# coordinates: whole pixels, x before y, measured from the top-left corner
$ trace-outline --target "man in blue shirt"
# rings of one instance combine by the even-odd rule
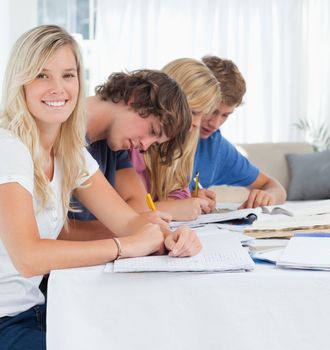
[[[250,191],[248,198],[241,206],[243,208],[282,203],[286,198],[286,193],[284,189],[278,181],[268,176],[257,168],[234,147],[227,139],[223,137],[219,128],[242,102],[243,97],[246,91],[246,86],[245,81],[235,64],[229,60],[224,60],[214,56],[206,56],[202,59],[221,84],[222,100],[217,108],[211,115],[205,116],[202,120],[200,131],[200,139],[195,156],[194,167],[194,174],[199,171],[199,181],[202,186],[206,188],[216,185],[225,185],[244,186],[249,187]],[[214,192],[207,190],[199,190],[199,196],[207,198],[211,201],[215,201],[215,196]],[[195,185],[192,183],[191,188]]]

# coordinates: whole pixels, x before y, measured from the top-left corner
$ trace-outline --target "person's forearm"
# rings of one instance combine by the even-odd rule
[[[173,220],[185,220],[182,215],[181,213],[182,209],[182,204],[180,200],[169,199],[167,200],[159,201],[155,202],[156,209],[165,212],[171,215]]]
[[[89,221],[73,220],[69,220],[68,226],[68,230],[63,227],[58,239],[76,241],[84,241],[104,239],[111,238],[114,236],[112,232],[105,227],[100,221],[96,220]]]
[[[84,185],[90,185],[75,190],[74,195],[89,211],[103,223],[105,227],[109,228],[115,233],[117,237],[121,237],[133,234],[135,233],[145,225],[149,223],[147,219],[140,215],[125,202],[107,181],[101,173],[98,172],[90,178]],[[115,210],[109,210],[110,207],[117,209]],[[111,206],[109,206],[109,202],[111,202]],[[118,218],[118,212],[120,215]]]
[[[58,239],[62,240],[79,241],[89,241],[106,239],[111,238],[115,236],[109,229],[98,220],[83,221],[81,220],[69,220],[68,225],[68,229],[63,227],[59,236]],[[128,232],[127,235],[134,233],[135,232]],[[146,220],[145,224],[148,223]],[[126,236],[125,234],[121,236]]]
[[[132,208],[139,213],[143,212],[148,211],[148,207],[146,201],[146,190],[141,180],[136,172],[133,168],[124,168],[116,171],[115,184],[115,188],[120,197]]]
[[[143,213],[144,212],[149,211],[149,209],[146,202],[145,195],[141,196],[142,197],[137,198],[133,196],[129,198],[126,199],[126,203],[133,209],[137,212],[139,213]]]
[[[118,248],[116,244],[112,239],[84,242],[78,242],[59,240],[39,239],[19,248],[20,257],[13,257],[14,263],[19,272],[26,277],[30,277],[38,275],[42,275],[50,272],[50,270],[68,268],[97,265],[106,263],[115,259],[118,253]]]
[[[198,199],[194,199],[190,198],[191,199],[181,199],[175,200],[167,199],[169,200],[160,201],[155,203],[157,210],[159,210],[170,214],[173,220],[182,221],[195,220],[201,212],[199,204]]]

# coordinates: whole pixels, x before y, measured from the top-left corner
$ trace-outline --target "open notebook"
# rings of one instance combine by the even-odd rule
[[[133,258],[121,259],[106,265],[105,272],[152,272],[156,271],[171,272],[220,272],[241,271],[252,270],[254,267],[254,263],[247,251],[241,245],[240,241],[236,238],[230,237],[226,238],[215,235],[208,235],[201,237],[203,248],[199,254],[193,257],[181,258],[171,257],[166,255],[160,256],[152,256]]]
[[[291,202],[281,205],[267,206],[261,207],[261,213],[274,215],[275,214],[281,214],[294,217],[302,216],[306,216],[326,214],[330,214],[330,200],[322,200],[320,201],[306,201],[297,203]]]
[[[214,213],[200,215],[196,220],[188,221],[174,221],[169,225],[173,228],[183,225],[187,225],[190,227],[195,227],[211,223],[218,223],[230,221],[240,224],[253,224],[253,226],[258,225],[259,220],[255,220],[262,216],[263,220],[261,221],[264,223],[268,220],[265,214],[269,214],[269,220],[273,223],[278,222],[277,215],[281,215],[281,222],[282,220],[282,216],[288,217],[299,218],[303,217],[328,214],[330,215],[330,200],[323,200],[321,201],[316,201],[295,203],[289,202],[283,205],[265,206],[256,208],[242,209],[235,209],[217,208]]]
[[[254,209],[251,208],[247,209],[239,209],[235,210],[227,209],[218,209],[218,211],[213,213],[200,215],[196,220],[186,221],[174,221],[170,223],[171,228],[175,228],[179,226],[186,225],[190,227],[194,227],[211,223],[217,223],[231,221],[235,220],[239,223],[243,223],[250,224],[257,219],[257,215],[261,212],[261,208]]]

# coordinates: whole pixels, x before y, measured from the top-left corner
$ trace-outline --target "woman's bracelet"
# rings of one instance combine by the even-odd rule
[[[122,254],[122,249],[121,244],[118,238],[114,237],[111,239],[113,239],[117,247],[117,255],[115,259],[113,260],[117,260],[121,258]]]

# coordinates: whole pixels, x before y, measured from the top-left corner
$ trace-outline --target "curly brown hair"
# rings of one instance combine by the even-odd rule
[[[182,152],[182,147],[191,126],[191,122],[192,118],[190,109],[185,95],[177,82],[161,71],[153,70],[137,70],[128,73],[120,72],[111,74],[103,85],[97,86],[95,90],[96,94],[104,101],[110,100],[115,103],[123,102],[133,108],[142,118],[146,118],[151,114],[159,118],[163,130],[169,141],[159,145],[152,145],[153,148],[157,147],[161,159],[160,160],[162,164],[171,165],[173,158],[177,158],[181,156]]]
[[[222,96],[222,102],[229,106],[239,105],[242,103],[243,97],[246,91],[246,84],[244,79],[237,66],[230,60],[222,59],[216,56],[205,56],[201,59],[211,71],[220,83],[221,90]]]

